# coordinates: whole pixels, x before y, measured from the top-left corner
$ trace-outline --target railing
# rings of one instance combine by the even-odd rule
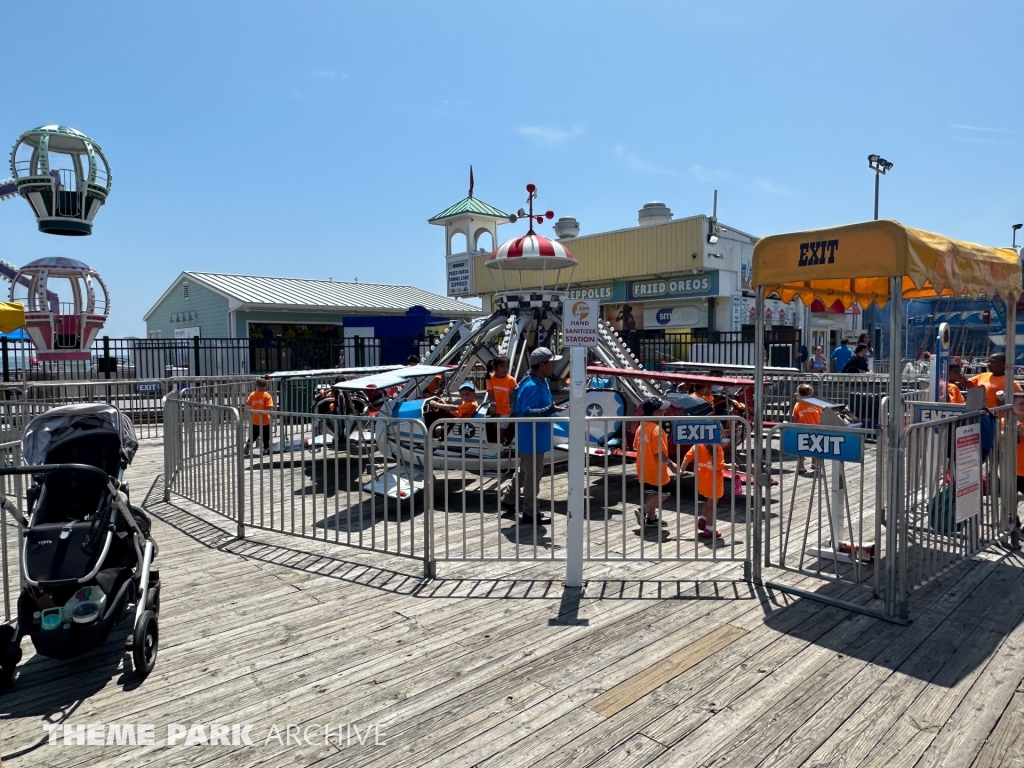
[[[1012,407],[1004,406],[988,411],[971,412],[911,425],[902,436],[900,444],[901,475],[897,480],[905,518],[898,521],[898,569],[896,601],[906,603],[911,593],[957,563],[967,559],[994,542],[1006,542],[1014,529],[1017,496],[1015,465],[1005,459],[1005,429],[1014,429]]]
[[[372,419],[290,412],[253,413],[222,405],[188,401],[186,391],[167,398],[165,437],[167,490],[219,513],[236,523],[240,535],[253,528],[422,560],[426,575],[435,573],[435,562],[507,560],[565,561],[568,489],[564,467],[568,449],[563,419],[436,418],[440,413],[429,414],[426,421],[376,417]],[[586,421],[592,441],[584,485],[592,489],[584,510],[584,557],[588,560],[701,560],[743,563],[750,574],[752,517],[745,468],[750,449],[748,424],[739,418],[626,418],[613,420],[591,417]],[[706,513],[710,530],[716,530],[715,516],[706,511],[693,471],[678,475],[663,484],[663,494],[646,493],[638,480],[648,459],[642,456],[638,467],[632,460],[633,451],[614,447],[624,439],[630,447],[640,422],[657,422],[672,435],[678,429],[711,429],[723,442],[724,469],[716,482],[723,499],[715,505],[721,537],[706,539],[696,523]],[[551,429],[554,420],[553,449],[548,453],[519,455],[511,430]],[[678,465],[684,462],[691,444],[669,440],[669,459]],[[634,511],[646,502],[662,522],[648,526]]]
[[[186,339],[121,339],[102,337],[93,342],[90,361],[39,361],[35,345],[28,339],[0,337],[0,358],[4,382],[133,379],[161,379],[179,376],[225,376],[272,373],[282,371],[397,364],[404,364],[410,354],[426,355],[434,342],[433,338],[377,339],[354,337],[325,339],[283,338],[224,339],[195,337]]]
[[[22,537],[24,533],[21,526],[5,511],[0,511],[3,518],[0,522],[0,579],[3,592],[3,623],[8,623],[16,619],[16,604],[21,585],[20,558]],[[26,511],[22,475],[13,475],[0,478],[0,492],[23,513]],[[0,461],[4,467],[21,467],[20,442],[5,442],[0,445]]]
[[[698,330],[687,332],[665,332],[663,336],[652,336],[643,331],[623,332],[622,336],[634,354],[645,367],[652,368],[663,362],[682,361],[724,365],[754,365],[757,347],[752,331],[702,331]],[[798,365],[800,349],[800,333],[796,328],[783,332],[773,332],[774,338],[766,341],[769,365],[783,367]]]

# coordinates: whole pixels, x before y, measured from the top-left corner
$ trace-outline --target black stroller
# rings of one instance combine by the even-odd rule
[[[130,505],[127,485],[120,479],[138,449],[132,421],[107,404],[79,404],[55,408],[31,420],[22,437],[23,467],[0,467],[0,476],[19,474],[32,475],[32,486],[26,491],[27,521],[13,503],[0,495],[0,505],[22,525],[25,533],[20,555],[22,588],[17,605],[17,622],[0,627],[0,689],[8,685],[21,658],[20,641],[28,634],[39,654],[58,659],[74,658],[101,645],[134,603],[134,633],[128,638],[136,672],[146,676],[154,667],[158,648],[159,574],[150,568],[159,548],[150,536],[150,523],[144,512]]]

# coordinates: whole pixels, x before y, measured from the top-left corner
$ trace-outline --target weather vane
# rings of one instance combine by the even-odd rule
[[[537,196],[536,191],[536,185],[529,183],[525,186],[528,193],[527,203],[529,208],[529,214],[521,207],[516,214],[509,214],[509,221],[514,224],[519,218],[529,217],[530,227],[528,235],[534,235],[533,225],[535,220],[537,224],[542,224],[545,218],[549,220],[554,218],[554,213],[550,209],[543,214],[534,214],[533,209],[533,203]]]

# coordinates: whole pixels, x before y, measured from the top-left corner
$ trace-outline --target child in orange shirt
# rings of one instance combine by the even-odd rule
[[[816,425],[820,424],[822,412],[821,408],[806,402],[799,400],[794,405],[792,415],[793,420],[799,423]],[[813,396],[814,392],[813,387],[808,384],[802,384],[797,387],[797,393],[798,397],[803,398]],[[805,471],[804,456],[799,456],[797,472],[801,473]],[[812,458],[812,472],[816,464],[816,460]]]
[[[268,413],[274,406],[273,398],[267,390],[269,384],[265,378],[257,378],[255,385],[256,389],[247,397],[247,405],[252,412],[252,431],[250,443],[246,445],[245,452],[248,456],[251,444],[262,442],[262,453],[269,456],[271,445],[271,436],[270,417]]]
[[[445,412],[448,416],[453,415],[457,418],[470,418],[474,416],[478,409],[475,386],[472,382],[466,381],[459,387],[460,402],[451,404],[438,401],[431,401],[427,406],[432,409]],[[434,429],[434,439],[440,439],[443,432],[442,425],[438,424]]]
[[[644,504],[635,511],[641,530],[659,527],[658,508],[670,495],[672,474],[677,470],[675,463],[669,457],[668,436],[658,421],[641,421],[633,439],[633,447],[637,455],[637,471],[644,493]],[[645,416],[652,416],[666,408],[665,402],[659,397],[649,397],[641,403],[641,413]]]
[[[715,527],[715,510],[718,499],[724,495],[724,478],[725,462],[724,451],[720,445],[708,445],[701,444],[690,447],[679,470],[684,471],[692,461],[696,463],[695,472],[697,476],[697,488],[699,496],[704,499],[703,512],[697,519],[698,536],[707,539],[721,538],[721,533]]]

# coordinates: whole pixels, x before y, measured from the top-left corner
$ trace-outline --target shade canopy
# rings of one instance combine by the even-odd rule
[[[797,296],[808,306],[818,297],[828,306],[838,299],[846,308],[856,303],[867,307],[872,301],[883,307],[889,298],[889,277],[903,277],[903,299],[922,298],[941,295],[998,296],[1007,302],[1016,301],[1022,291],[1022,272],[1018,255],[1010,248],[994,248],[950,239],[941,235],[911,228],[894,221],[882,220],[824,229],[769,236],[759,240],[754,249],[751,285],[776,291],[785,303]]]
[[[9,334],[25,326],[25,314],[24,305],[19,302],[0,302],[0,332]]]
[[[499,246],[485,264],[491,268],[534,270],[549,268],[557,269],[574,266],[577,262],[566,247],[561,243],[531,232],[526,235],[514,238]]]

